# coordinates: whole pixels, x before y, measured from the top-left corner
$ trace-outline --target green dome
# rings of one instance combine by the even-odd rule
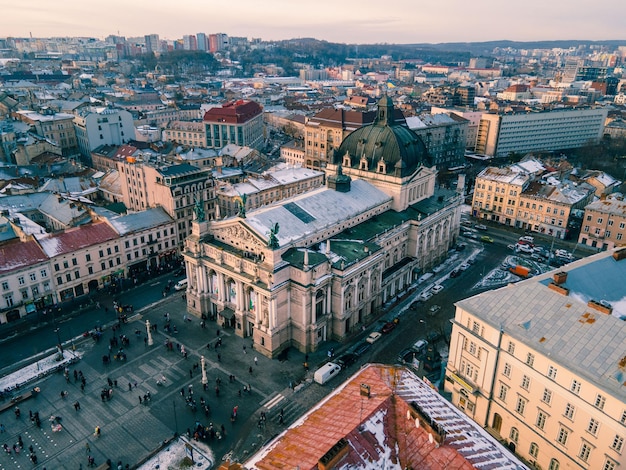
[[[361,127],[347,136],[334,154],[333,163],[346,165],[344,159],[347,153],[350,157],[350,167],[356,169],[363,169],[363,159],[365,159],[367,170],[376,173],[381,173],[381,167],[384,168],[384,173],[398,177],[404,177],[413,174],[419,166],[431,164],[426,148],[421,138],[404,124],[394,122],[394,108],[391,98],[385,95],[378,103],[378,114],[373,124]],[[384,167],[380,163],[384,161]]]

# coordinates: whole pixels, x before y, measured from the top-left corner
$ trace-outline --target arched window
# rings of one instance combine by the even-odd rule
[[[324,293],[321,289],[316,293],[315,302],[315,317],[314,321],[316,321],[322,317],[324,315],[325,311],[324,305],[325,297]]]
[[[559,470],[560,466],[560,464],[558,460],[554,458],[553,457],[550,461],[549,465],[548,470]]]
[[[530,445],[529,453],[533,458],[537,458],[539,449],[537,444],[534,442],[533,441]]]
[[[510,431],[510,435],[509,436],[510,440],[517,443],[517,442],[519,438],[519,432],[517,428],[513,427],[512,427]]]

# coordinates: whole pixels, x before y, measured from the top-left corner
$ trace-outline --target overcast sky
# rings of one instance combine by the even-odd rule
[[[223,32],[230,36],[256,37],[268,40],[307,37],[342,43],[413,43],[466,42],[508,39],[521,41],[571,39],[599,40],[606,39],[626,39],[626,0],[527,0],[520,2],[497,0],[325,0],[304,1],[292,0],[237,0],[233,1],[197,0],[108,0],[101,2],[89,0],[0,0],[0,38],[9,36],[20,37],[87,36],[103,38],[112,33],[130,37],[154,33],[165,39],[177,39],[186,34]]]

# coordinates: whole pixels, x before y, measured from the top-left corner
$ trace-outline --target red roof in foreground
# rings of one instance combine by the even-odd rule
[[[340,469],[355,468],[410,468],[432,470],[481,468],[486,470],[527,469],[487,433],[406,368],[393,366],[369,365],[362,369],[336,391],[250,459],[243,465],[248,469],[268,470],[282,468],[318,469],[318,462],[322,461],[326,468]],[[369,396],[362,394],[362,384],[369,386]]]
[[[203,120],[206,122],[219,123],[240,124],[244,123],[261,114],[262,112],[262,107],[257,102],[248,100],[238,100],[234,102],[228,102],[219,107],[215,107],[208,110],[205,114]]]
[[[29,267],[48,260],[46,254],[35,240],[23,242],[19,240],[15,240],[0,245],[0,273],[3,273]]]
[[[54,234],[48,237],[38,240],[41,246],[50,258],[63,254],[70,253],[89,246],[119,238],[118,233],[109,225],[105,222],[98,222],[77,227],[58,234]]]

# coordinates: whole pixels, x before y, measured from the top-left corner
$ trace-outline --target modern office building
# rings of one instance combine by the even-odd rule
[[[210,108],[204,115],[203,119],[206,130],[206,147],[220,149],[228,144],[258,148],[262,145],[264,135],[263,120],[263,109],[258,103],[248,100],[238,100],[233,102],[228,102],[218,106]]]
[[[623,300],[626,294],[626,248],[594,255],[547,273],[457,302],[444,387],[451,395],[452,403],[503,442],[515,453],[538,468],[554,470],[567,468],[617,470],[625,464],[626,412],[625,368],[626,364],[626,308]]]
[[[536,111],[532,110],[518,113],[483,114],[478,130],[476,151],[481,154],[498,157],[505,157],[511,154],[525,154],[532,151],[551,151],[582,147],[590,142],[595,142],[602,137],[608,110],[604,108],[559,108],[548,110]]]

